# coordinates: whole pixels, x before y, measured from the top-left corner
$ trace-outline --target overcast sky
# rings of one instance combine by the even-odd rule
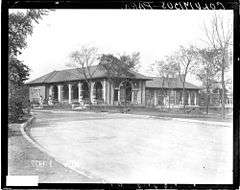
[[[52,12],[48,15],[43,17],[39,24],[34,24],[34,28],[33,35],[27,38],[28,46],[19,58],[31,68],[30,77],[31,80],[55,70],[59,70],[68,68],[66,65],[69,60],[69,54],[83,45],[94,46],[98,48],[100,53],[112,53],[116,55],[124,53],[128,54],[139,51],[141,56],[141,67],[140,72],[146,75],[149,65],[162,58],[166,55],[170,55],[181,45],[187,46],[191,44],[194,45],[203,46],[205,37],[203,26],[204,22],[207,24],[215,11],[197,11],[190,10],[186,11],[168,10],[76,10],[59,9]],[[230,24],[233,20],[232,10],[228,11],[216,11],[222,15]],[[200,84],[192,77],[188,77],[188,81]]]

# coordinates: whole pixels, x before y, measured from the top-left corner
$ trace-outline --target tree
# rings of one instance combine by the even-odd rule
[[[103,54],[100,58],[99,64],[100,68],[106,72],[110,83],[118,83],[122,82],[124,90],[125,90],[126,93],[126,85],[129,80],[134,76],[134,71],[139,65],[140,54],[138,51],[137,53],[133,53],[130,57],[130,55],[120,55],[120,57],[119,58],[111,54]],[[126,97],[124,102],[125,108],[126,106]]]
[[[216,75],[219,71],[219,70],[216,64],[217,64],[219,56],[218,55],[218,51],[213,50],[215,49],[209,49],[205,48],[204,49],[200,49],[198,50],[199,58],[199,62],[202,64],[199,68],[197,73],[197,77],[201,80],[204,87],[205,87],[207,96],[206,101],[206,112],[208,115],[208,110],[210,101],[212,85],[215,83],[215,79]]]
[[[33,22],[38,23],[38,20],[42,18],[42,16],[47,14],[49,10],[44,10],[40,9],[36,10],[28,9],[24,12],[13,12],[9,14],[8,31],[8,48],[9,46],[8,53],[8,85],[9,91],[8,95],[9,105],[8,115],[9,122],[14,122],[18,120],[23,116],[23,112],[24,104],[26,101],[26,95],[22,89],[24,88],[24,81],[28,80],[29,72],[29,68],[25,65],[24,65],[22,61],[18,60],[17,56],[22,53],[22,49],[26,48],[27,44],[26,40],[27,36],[31,35],[33,31]]]
[[[91,95],[90,91],[91,87],[91,83],[93,79],[94,75],[98,69],[98,67],[96,64],[97,59],[98,57],[97,53],[98,49],[94,47],[90,47],[82,46],[80,50],[77,50],[71,53],[70,56],[72,62],[67,66],[76,67],[80,74],[84,76],[84,79],[88,86],[89,91],[88,91],[90,99],[89,103],[92,104],[91,99]],[[96,67],[93,67],[94,66]]]
[[[219,53],[220,57],[219,61],[217,62],[217,66],[219,69],[221,81],[222,94],[221,98],[222,118],[225,118],[225,98],[226,90],[225,73],[226,71],[229,67],[231,63],[230,49],[230,45],[232,45],[232,28],[231,24],[228,24],[231,22],[227,22],[227,27],[224,23],[224,22],[223,18],[215,14],[213,17],[209,26],[204,25],[205,32],[207,40],[208,45],[215,51]]]
[[[16,56],[22,53],[22,51],[27,45],[26,39],[29,34],[30,36],[33,32],[33,22],[34,22],[38,23],[42,16],[48,14],[49,10],[41,9],[32,9],[28,10],[28,9],[24,12],[14,12],[9,14],[9,21],[8,25],[9,27],[8,31],[9,41],[8,45],[9,47],[9,56]]]
[[[180,45],[180,49],[173,55],[171,59],[176,63],[178,64],[178,70],[180,81],[182,82],[183,86],[183,95],[182,93],[183,99],[183,105],[184,111],[185,113],[185,108],[186,104],[185,97],[186,90],[185,89],[186,78],[189,73],[194,72],[194,71],[196,67],[196,59],[197,53],[196,49],[192,46],[191,46],[188,48],[181,46]]]
[[[162,78],[162,82],[161,87],[162,95],[165,96],[165,84],[167,85],[168,89],[169,89],[167,93],[168,95],[168,106],[170,110],[171,98],[171,92],[173,84],[172,83],[174,82],[173,79],[174,78],[176,77],[176,73],[178,73],[179,69],[179,65],[174,61],[173,57],[169,56],[167,56],[166,55],[165,60],[157,61],[155,63],[155,68],[152,68],[158,72],[157,76]]]

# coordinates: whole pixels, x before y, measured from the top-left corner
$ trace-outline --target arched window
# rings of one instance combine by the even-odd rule
[[[95,95],[95,99],[100,100],[102,100],[103,94],[102,92],[103,88],[101,82],[97,81],[97,83],[96,81],[94,85]]]

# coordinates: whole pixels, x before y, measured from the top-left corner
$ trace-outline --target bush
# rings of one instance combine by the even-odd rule
[[[8,122],[10,122],[10,123],[19,121],[23,116],[24,115],[23,108],[24,108],[23,101],[20,99],[22,98],[16,97],[15,96],[9,99],[8,112]]]
[[[22,110],[28,107],[28,87],[24,85],[22,86],[12,85],[12,83],[9,87],[9,91],[8,108],[8,122],[12,123],[13,122],[18,122],[24,115],[24,111]]]

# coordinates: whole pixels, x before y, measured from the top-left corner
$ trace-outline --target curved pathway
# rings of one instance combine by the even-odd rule
[[[45,112],[35,111],[36,120],[30,132],[31,137],[52,156],[64,165],[88,177],[94,182],[121,183],[204,183],[232,183],[232,127],[226,126],[208,125],[206,124],[165,119],[147,118],[142,116],[119,114],[76,112]]]

